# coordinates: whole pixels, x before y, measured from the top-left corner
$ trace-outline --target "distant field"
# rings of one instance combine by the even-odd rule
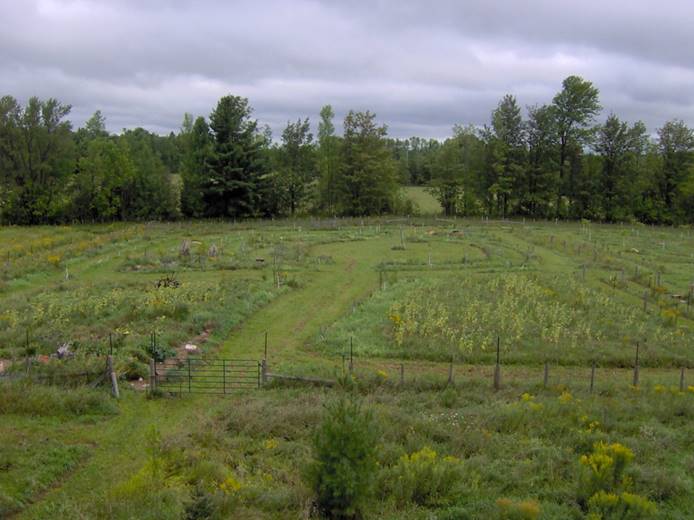
[[[375,493],[365,518],[586,518],[587,508],[577,492],[585,468],[580,456],[590,456],[596,442],[621,443],[634,452],[628,471],[629,491],[653,501],[658,512],[642,518],[685,519],[693,502],[694,379],[688,369],[680,391],[680,368],[694,368],[693,236],[689,228],[464,220],[440,221],[423,218],[389,224],[383,219],[243,223],[195,222],[0,229],[0,361],[14,364],[9,372],[43,374],[102,368],[103,356],[112,349],[123,392],[120,402],[111,401],[105,387],[76,389],[0,380],[0,437],[11,440],[0,448],[0,517],[34,518],[307,518],[313,495],[302,475],[311,458],[311,437],[326,404],[342,391],[273,383],[266,389],[243,390],[221,399],[201,395],[147,399],[144,394],[153,331],[164,354],[185,360],[182,345],[194,342],[202,353],[228,358],[261,359],[268,334],[268,363],[273,372],[333,379],[341,375],[352,346],[356,392],[374,412],[380,431]],[[426,471],[450,471],[451,487],[424,498],[398,484],[414,460],[429,460]],[[490,388],[498,339],[503,370],[501,391]],[[639,388],[631,387],[636,343],[642,369]],[[66,342],[75,356],[66,362],[48,357]],[[534,516],[513,516],[503,508],[527,508]],[[589,392],[590,366],[597,366],[594,393]],[[420,187],[407,192],[434,202]],[[445,384],[453,361],[454,388]],[[549,368],[548,387],[542,385],[545,362]]]
[[[430,194],[425,187],[417,186],[409,186],[404,188],[405,193],[407,198],[415,203],[419,210],[419,215],[439,215],[442,211],[442,207],[433,195]]]

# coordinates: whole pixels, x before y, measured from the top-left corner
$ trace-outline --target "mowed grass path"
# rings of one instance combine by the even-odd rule
[[[249,390],[230,397],[188,396],[178,399],[149,400],[139,393],[128,391],[123,395],[118,416],[91,424],[68,422],[49,433],[68,442],[93,445],[93,452],[83,465],[16,517],[27,519],[43,519],[55,515],[59,518],[94,518],[96,505],[109,491],[139,470],[146,460],[146,432],[155,425],[163,436],[184,436],[195,429],[202,419],[219,412],[235,399],[248,399]],[[320,271],[306,273],[299,288],[290,291],[259,311],[231,333],[219,350],[219,356],[261,358],[265,331],[270,336],[270,358],[275,366],[284,367],[313,356],[297,348],[317,333],[321,326],[329,324],[349,309],[355,299],[361,298],[378,285],[378,276],[373,267],[391,247],[390,241],[378,240],[363,248],[364,243],[340,243],[316,246],[314,253],[333,256],[335,264],[323,266]]]

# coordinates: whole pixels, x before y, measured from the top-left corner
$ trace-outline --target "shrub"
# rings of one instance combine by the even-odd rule
[[[656,505],[644,497],[624,491],[631,483],[630,479],[624,475],[627,466],[634,458],[633,452],[628,448],[618,443],[610,444],[599,442],[594,445],[593,454],[581,456],[580,463],[584,468],[579,487],[579,502],[588,513],[588,520],[639,520],[651,518],[656,514]]]
[[[656,512],[656,507],[654,503],[641,496],[625,492],[618,494],[608,493],[604,491],[600,491],[592,496],[588,503],[589,514],[588,520],[642,520],[653,518]]]
[[[376,445],[378,436],[371,411],[363,410],[361,404],[352,396],[344,395],[326,406],[324,416],[313,437],[314,460],[308,470],[308,480],[316,495],[316,507],[324,515],[330,518],[346,519],[359,517],[369,497],[376,471]]]
[[[425,447],[409,455],[403,455],[394,467],[384,472],[384,480],[383,485],[384,491],[391,493],[398,503],[411,502],[421,505],[445,504],[452,499],[461,480],[461,463],[459,459],[450,456],[440,457],[432,448]]]
[[[583,469],[579,486],[579,503],[585,504],[588,499],[600,491],[613,492],[621,490],[625,483],[624,472],[628,464],[634,457],[633,452],[628,448],[618,443],[610,444],[599,442],[594,445],[593,452],[580,458],[580,462]]]

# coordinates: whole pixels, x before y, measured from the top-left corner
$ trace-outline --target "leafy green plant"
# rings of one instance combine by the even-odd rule
[[[313,445],[314,459],[308,470],[308,480],[316,495],[315,505],[322,514],[330,518],[344,519],[359,518],[368,500],[376,472],[376,447],[378,436],[372,413],[364,409],[354,396],[344,394],[327,405],[323,418],[313,437]]]

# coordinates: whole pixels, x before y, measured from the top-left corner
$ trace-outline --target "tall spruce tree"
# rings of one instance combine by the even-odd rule
[[[261,155],[262,140],[257,136],[257,121],[250,119],[252,110],[246,98],[228,95],[221,98],[210,116],[210,126],[212,133],[212,147],[206,162],[207,175],[203,185],[206,215],[214,217],[251,217],[260,213],[261,180],[264,164]]]

